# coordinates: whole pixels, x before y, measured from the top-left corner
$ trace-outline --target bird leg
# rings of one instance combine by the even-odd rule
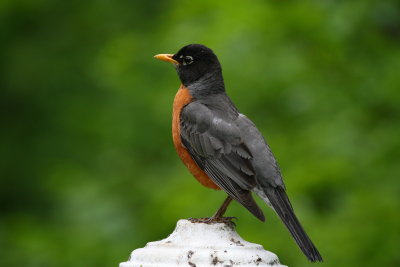
[[[224,223],[230,225],[235,226],[234,221],[233,223],[232,219],[237,219],[234,217],[223,217],[223,216],[232,200],[233,200],[229,195],[224,201],[220,207],[213,216],[212,216],[208,218],[190,218],[189,220],[193,223],[204,223],[208,224],[215,223]]]
[[[228,195],[228,196],[214,215],[206,220],[205,223],[224,223],[229,225],[234,228],[235,224],[232,220],[237,218],[233,217],[223,217],[223,216],[227,209],[229,205],[233,199]]]
[[[228,196],[225,200],[220,207],[212,217],[210,217],[211,222],[212,221],[215,221],[219,219],[223,218],[223,216],[227,209],[229,205],[233,199],[228,195]]]

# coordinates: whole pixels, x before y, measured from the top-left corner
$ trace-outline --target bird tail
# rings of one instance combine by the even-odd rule
[[[271,206],[272,206],[291,234],[299,247],[308,259],[312,262],[322,262],[323,260],[319,252],[308,236],[295,215],[293,209],[284,189],[279,187],[269,188],[263,190],[267,199],[263,199]]]

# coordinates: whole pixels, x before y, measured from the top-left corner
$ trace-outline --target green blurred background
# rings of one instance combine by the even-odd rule
[[[228,92],[240,110],[254,121],[267,138],[280,164],[296,212],[325,259],[323,266],[400,266],[400,184],[399,180],[400,132],[400,7],[399,1],[335,1],[331,0],[281,1],[98,1],[2,0],[0,4],[0,107],[1,111],[0,150],[0,196],[1,200],[0,239],[0,265],[33,267],[114,266],[127,259],[131,250],[167,236],[180,218],[211,216],[226,194],[201,187],[191,176],[175,154],[171,139],[171,106],[179,81],[172,66],[151,58],[158,53],[173,53],[186,44],[201,43],[211,47],[220,58]],[[236,202],[226,214],[238,217],[237,230],[246,240],[262,244],[267,249],[277,253],[283,263],[290,266],[310,266],[276,215],[263,204],[268,221],[262,224]]]

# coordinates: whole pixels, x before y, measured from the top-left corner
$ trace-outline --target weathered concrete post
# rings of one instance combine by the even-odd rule
[[[233,226],[222,223],[209,224],[201,223],[193,223],[187,220],[179,220],[176,228],[170,236],[160,241],[153,242],[149,242],[145,247],[134,250],[127,262],[120,263],[120,267],[174,267],[183,266],[194,267],[217,266],[229,267],[266,266],[282,267],[277,256],[271,252],[264,250],[261,245],[250,243],[242,239],[236,232]]]

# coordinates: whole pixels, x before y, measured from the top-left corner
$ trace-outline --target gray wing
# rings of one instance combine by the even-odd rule
[[[308,236],[295,214],[289,199],[285,191],[285,186],[283,182],[279,167],[268,145],[261,134],[252,122],[245,116],[240,114],[236,122],[242,132],[243,140],[253,157],[252,162],[256,175],[257,186],[252,190],[258,195],[270,206],[273,208],[287,228],[300,248],[310,261],[322,261],[322,257],[313,243]]]
[[[253,156],[252,165],[256,173],[257,189],[268,187],[278,187],[285,188],[280,169],[276,160],[270,148],[264,138],[260,132],[256,127],[253,122],[244,115],[240,114],[236,121],[236,124],[240,129],[243,142],[244,142]]]
[[[182,142],[198,166],[221,188],[234,199],[244,206],[258,218],[263,221],[265,220],[264,215],[253,199],[251,194],[251,190],[256,187],[257,183],[255,176],[255,171],[252,164],[252,155],[249,149],[243,141],[242,134],[240,129],[234,120],[219,115],[204,105],[198,102],[192,102],[183,108],[180,117],[180,133]]]

